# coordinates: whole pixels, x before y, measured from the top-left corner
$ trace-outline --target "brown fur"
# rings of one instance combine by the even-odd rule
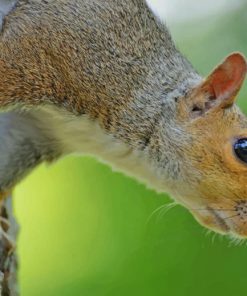
[[[247,217],[241,207],[247,200],[247,166],[236,159],[231,147],[235,138],[247,136],[247,120],[233,103],[246,74],[246,60],[239,54],[233,54],[226,60],[204,81],[176,48],[166,27],[151,12],[144,0],[87,0],[79,1],[53,0],[49,1],[21,0],[5,19],[0,40],[0,105],[4,110],[25,109],[22,117],[31,118],[34,123],[30,134],[37,135],[42,131],[42,143],[52,142],[52,149],[45,149],[38,142],[41,138],[36,136],[30,143],[38,152],[35,159],[44,160],[77,151],[78,144],[68,148],[69,144],[66,140],[72,133],[77,140],[81,135],[84,142],[94,137],[87,131],[100,131],[100,136],[92,141],[95,145],[92,152],[122,167],[159,190],[171,193],[179,202],[187,207],[202,224],[217,231],[243,236],[247,236]],[[38,163],[31,158],[28,166],[15,169],[20,159],[12,164],[8,179],[0,187],[6,189],[23,176],[24,172]],[[52,106],[56,119],[38,110]],[[115,148],[113,155],[100,143],[106,140]],[[81,126],[85,119],[90,127],[85,130]],[[239,216],[226,220],[231,213],[235,213]],[[15,147],[20,147],[20,142],[15,142]],[[121,153],[115,153],[121,145]],[[29,155],[30,150],[26,150],[24,154]],[[27,125],[19,119],[23,126]],[[66,130],[63,135],[60,130]],[[5,154],[7,149],[3,148]]]

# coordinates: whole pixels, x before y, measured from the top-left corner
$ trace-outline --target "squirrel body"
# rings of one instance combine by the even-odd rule
[[[53,0],[20,0],[9,5],[5,11],[0,38],[0,107],[3,112],[0,117],[0,190],[5,191],[12,187],[40,162],[51,161],[73,153],[93,154],[113,167],[137,178],[159,191],[170,193],[178,202],[187,207],[201,224],[220,232],[243,236],[247,236],[247,228],[240,220],[225,222],[227,211],[223,214],[216,211],[219,206],[227,205],[230,212],[240,202],[247,200],[246,180],[243,171],[247,170],[245,166],[237,160],[231,149],[233,140],[245,134],[246,118],[233,102],[245,78],[247,67],[245,58],[239,53],[231,54],[204,80],[176,48],[166,27],[152,12],[144,0],[85,0],[81,1]],[[197,211],[201,207],[205,212]]]

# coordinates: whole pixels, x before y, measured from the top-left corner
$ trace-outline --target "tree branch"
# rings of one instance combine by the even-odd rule
[[[17,258],[15,252],[17,235],[18,231],[18,225],[13,215],[12,202],[12,198],[8,197],[1,202],[0,213],[0,296],[19,296],[17,281],[17,268],[18,270],[17,262]]]

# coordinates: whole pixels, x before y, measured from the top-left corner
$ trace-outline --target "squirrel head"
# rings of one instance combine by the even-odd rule
[[[185,176],[184,184],[180,185],[183,190],[182,194],[179,194],[181,203],[185,205],[199,222],[208,228],[224,234],[230,234],[239,237],[247,237],[247,119],[241,112],[238,107],[234,104],[236,96],[240,89],[245,78],[247,70],[247,64],[245,59],[240,53],[234,53],[229,56],[198,86],[192,90],[184,97],[179,100],[176,117],[179,123],[190,136],[190,142],[186,144],[186,156],[189,167]]]

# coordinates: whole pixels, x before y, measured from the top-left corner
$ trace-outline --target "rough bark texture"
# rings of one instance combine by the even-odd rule
[[[10,197],[1,202],[0,217],[0,296],[19,296],[18,290],[17,279],[17,258],[15,252],[16,241],[18,230],[18,226],[13,215],[12,204],[12,200]]]

